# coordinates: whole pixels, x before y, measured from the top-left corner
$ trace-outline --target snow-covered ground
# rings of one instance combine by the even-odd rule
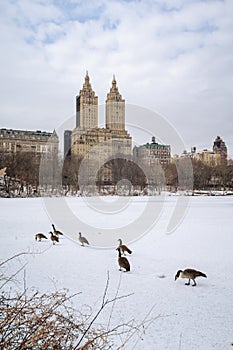
[[[51,219],[45,208],[44,202],[41,198],[29,199],[0,199],[1,209],[0,213],[1,223],[1,261],[17,253],[24,251],[36,252],[45,251],[41,254],[28,255],[20,258],[20,263],[28,262],[25,274],[27,288],[34,287],[41,292],[58,290],[68,287],[69,293],[82,292],[78,297],[77,306],[86,305],[98,305],[102,297],[106,282],[108,271],[110,278],[109,295],[114,296],[120,280],[119,295],[134,294],[117,302],[111,320],[120,322],[132,319],[143,320],[148,312],[154,307],[149,317],[155,319],[136,344],[131,342],[127,349],[209,350],[214,349],[219,350],[230,349],[233,336],[233,197],[190,197],[184,218],[175,231],[166,235],[166,230],[172,212],[179,198],[166,196],[157,221],[146,235],[127,243],[134,253],[128,257],[132,268],[129,273],[118,272],[116,249],[98,249],[91,247],[82,247],[67,235],[60,239],[60,243],[52,246],[51,241],[36,242],[34,237],[37,232],[43,232],[49,237],[48,233],[51,229]],[[128,219],[132,224],[139,215],[143,221],[148,219],[142,215],[147,199],[135,197],[124,210],[111,215],[111,220],[106,220],[107,225],[125,231]],[[87,204],[83,198],[67,198],[68,205],[72,208],[75,215],[81,215],[84,221],[96,228],[97,234],[105,226],[104,213],[91,214]],[[188,267],[194,268],[205,272],[208,278],[198,278],[196,287],[184,285],[185,280],[179,279],[175,282],[174,278],[176,271]],[[109,314],[102,314],[100,321],[107,322]],[[78,238],[79,227],[74,227],[74,232]],[[82,232],[90,239],[88,232]]]

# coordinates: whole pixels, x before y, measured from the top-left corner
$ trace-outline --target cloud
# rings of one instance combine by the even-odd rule
[[[233,97],[233,59],[232,40],[233,20],[231,14],[233,10],[232,0],[220,1],[215,0],[205,1],[166,0],[126,1],[103,0],[98,2],[90,1],[15,1],[1,2],[0,43],[3,50],[0,58],[1,80],[1,105],[2,127],[52,130],[75,112],[75,96],[81,88],[86,70],[88,70],[93,88],[98,96],[100,104],[104,104],[110,86],[113,73],[115,73],[120,91],[128,103],[146,107],[159,112],[164,115],[183,137],[188,149],[195,144],[198,148],[211,148],[214,139],[219,133],[225,141],[233,157],[232,123]]]

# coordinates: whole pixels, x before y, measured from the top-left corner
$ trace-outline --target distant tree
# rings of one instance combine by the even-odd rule
[[[52,193],[55,189],[55,192],[63,190],[62,189],[62,162],[59,156],[56,154],[48,156],[45,154],[41,156],[39,166],[39,179],[40,187],[42,187],[45,191],[49,189]]]
[[[191,161],[193,177],[193,189],[200,190],[209,190],[214,189],[218,190],[222,189],[233,188],[233,165],[222,165],[213,167],[209,166],[202,162],[192,159]],[[188,172],[186,170],[186,165],[184,159],[180,159],[174,163],[168,164],[165,168],[165,173],[167,186],[171,188],[180,188],[181,182],[183,187],[190,186],[191,182],[189,180],[188,175],[190,172],[190,168]]]
[[[65,187],[67,192],[72,192],[76,193],[79,189],[79,170],[81,163],[83,159],[82,157],[76,156],[67,155],[64,160],[62,170],[62,182],[64,187]]]
[[[200,161],[194,160],[193,158],[192,162],[194,178],[194,189],[202,190],[203,189],[207,189],[210,187],[210,183],[213,169],[209,166]]]
[[[233,165],[229,165],[227,168],[226,175],[226,185],[229,189],[233,189]]]
[[[0,153],[0,167],[3,165],[7,167],[7,171],[5,179],[6,189],[9,194],[13,191],[18,190],[19,194],[26,188],[27,194],[30,194],[31,189],[33,186],[36,191],[39,184],[39,160],[35,157],[34,153],[26,152],[19,152],[17,153]]]
[[[167,186],[171,189],[177,190],[178,186],[178,176],[177,169],[175,163],[169,163],[171,164],[167,164],[164,169],[165,173],[166,182]]]
[[[39,189],[39,185],[46,187],[50,186],[53,189],[57,189],[61,183],[61,179],[60,162],[57,154],[50,155],[44,154],[46,155],[37,154],[33,152],[19,152],[15,153],[0,153],[0,167],[7,167],[7,173],[5,179],[6,189],[9,195],[15,195],[16,191],[19,195],[26,190],[26,195],[38,193]]]
[[[222,166],[217,166],[213,169],[212,180],[215,188],[220,190],[223,189],[223,190],[228,189],[232,189],[233,187],[233,165],[220,165]]]
[[[122,180],[127,180],[130,185],[134,187],[140,186],[142,190],[147,184],[147,180],[143,170],[139,165],[133,162],[133,160],[124,158],[124,155],[120,156],[112,159],[107,162],[99,169],[97,177],[97,184],[99,188],[106,185],[111,185],[115,187]],[[111,180],[105,181],[103,175],[107,171],[110,175]]]

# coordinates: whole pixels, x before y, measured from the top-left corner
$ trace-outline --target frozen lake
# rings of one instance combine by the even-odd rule
[[[179,349],[218,350],[229,349],[233,338],[233,313],[232,309],[233,297],[233,197],[191,197],[182,199],[168,196],[151,198],[145,197],[119,198],[93,198],[39,199],[0,199],[1,207],[1,261],[19,252],[26,251],[34,253],[45,251],[41,254],[33,254],[25,256],[15,263],[20,264],[28,263],[25,269],[27,288],[34,287],[42,292],[65,288],[69,289],[70,293],[82,291],[78,301],[79,306],[85,304],[94,305],[102,298],[108,271],[110,278],[110,293],[115,294],[120,279],[120,294],[135,294],[117,303],[112,321],[134,319],[142,320],[153,305],[152,317],[160,316],[148,328],[140,341],[135,344],[131,343],[127,349]],[[132,268],[129,273],[118,272],[116,247],[118,238],[122,238],[129,245],[133,252],[129,259]],[[208,279],[198,278],[196,287],[184,286],[185,280],[179,279],[174,282],[175,271],[189,267],[204,271]],[[54,247],[50,240],[36,242],[34,237],[37,232],[44,232],[49,238],[52,223],[66,235]],[[77,240],[79,230],[90,240],[90,247],[81,248]],[[176,210],[175,219],[171,217]],[[106,322],[104,314],[101,321]],[[21,288],[19,283],[16,288]]]

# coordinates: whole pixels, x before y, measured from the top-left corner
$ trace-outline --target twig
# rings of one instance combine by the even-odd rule
[[[82,342],[85,337],[88,333],[91,328],[93,324],[99,316],[103,309],[109,304],[117,300],[119,300],[127,297],[131,295],[133,295],[132,294],[116,297],[110,300],[106,299],[107,292],[109,284],[109,273],[108,276],[105,288],[101,306],[92,319],[88,326],[85,330],[82,336],[74,348],[74,350],[77,349]]]
[[[137,327],[134,331],[134,332],[131,333],[128,338],[126,338],[125,342],[120,346],[115,350],[118,350],[123,349],[125,345],[134,335],[138,330],[138,328],[142,326],[146,321],[147,318],[151,313],[155,306],[155,303],[152,307],[141,322],[139,323]],[[159,314],[155,319],[159,318],[160,316]]]
[[[42,251],[38,252],[24,252],[18,253],[13,256],[12,256],[9,258],[0,263],[0,267],[6,264],[10,261],[19,257],[19,256],[28,255],[33,255],[42,254],[50,248],[47,248]]]
[[[181,350],[182,337],[182,333],[180,333],[179,347],[179,350]]]
[[[7,278],[6,279],[6,280],[0,287],[1,290],[8,282],[12,281],[14,277],[27,266],[27,263],[24,264],[24,265],[13,274],[9,277]]]

